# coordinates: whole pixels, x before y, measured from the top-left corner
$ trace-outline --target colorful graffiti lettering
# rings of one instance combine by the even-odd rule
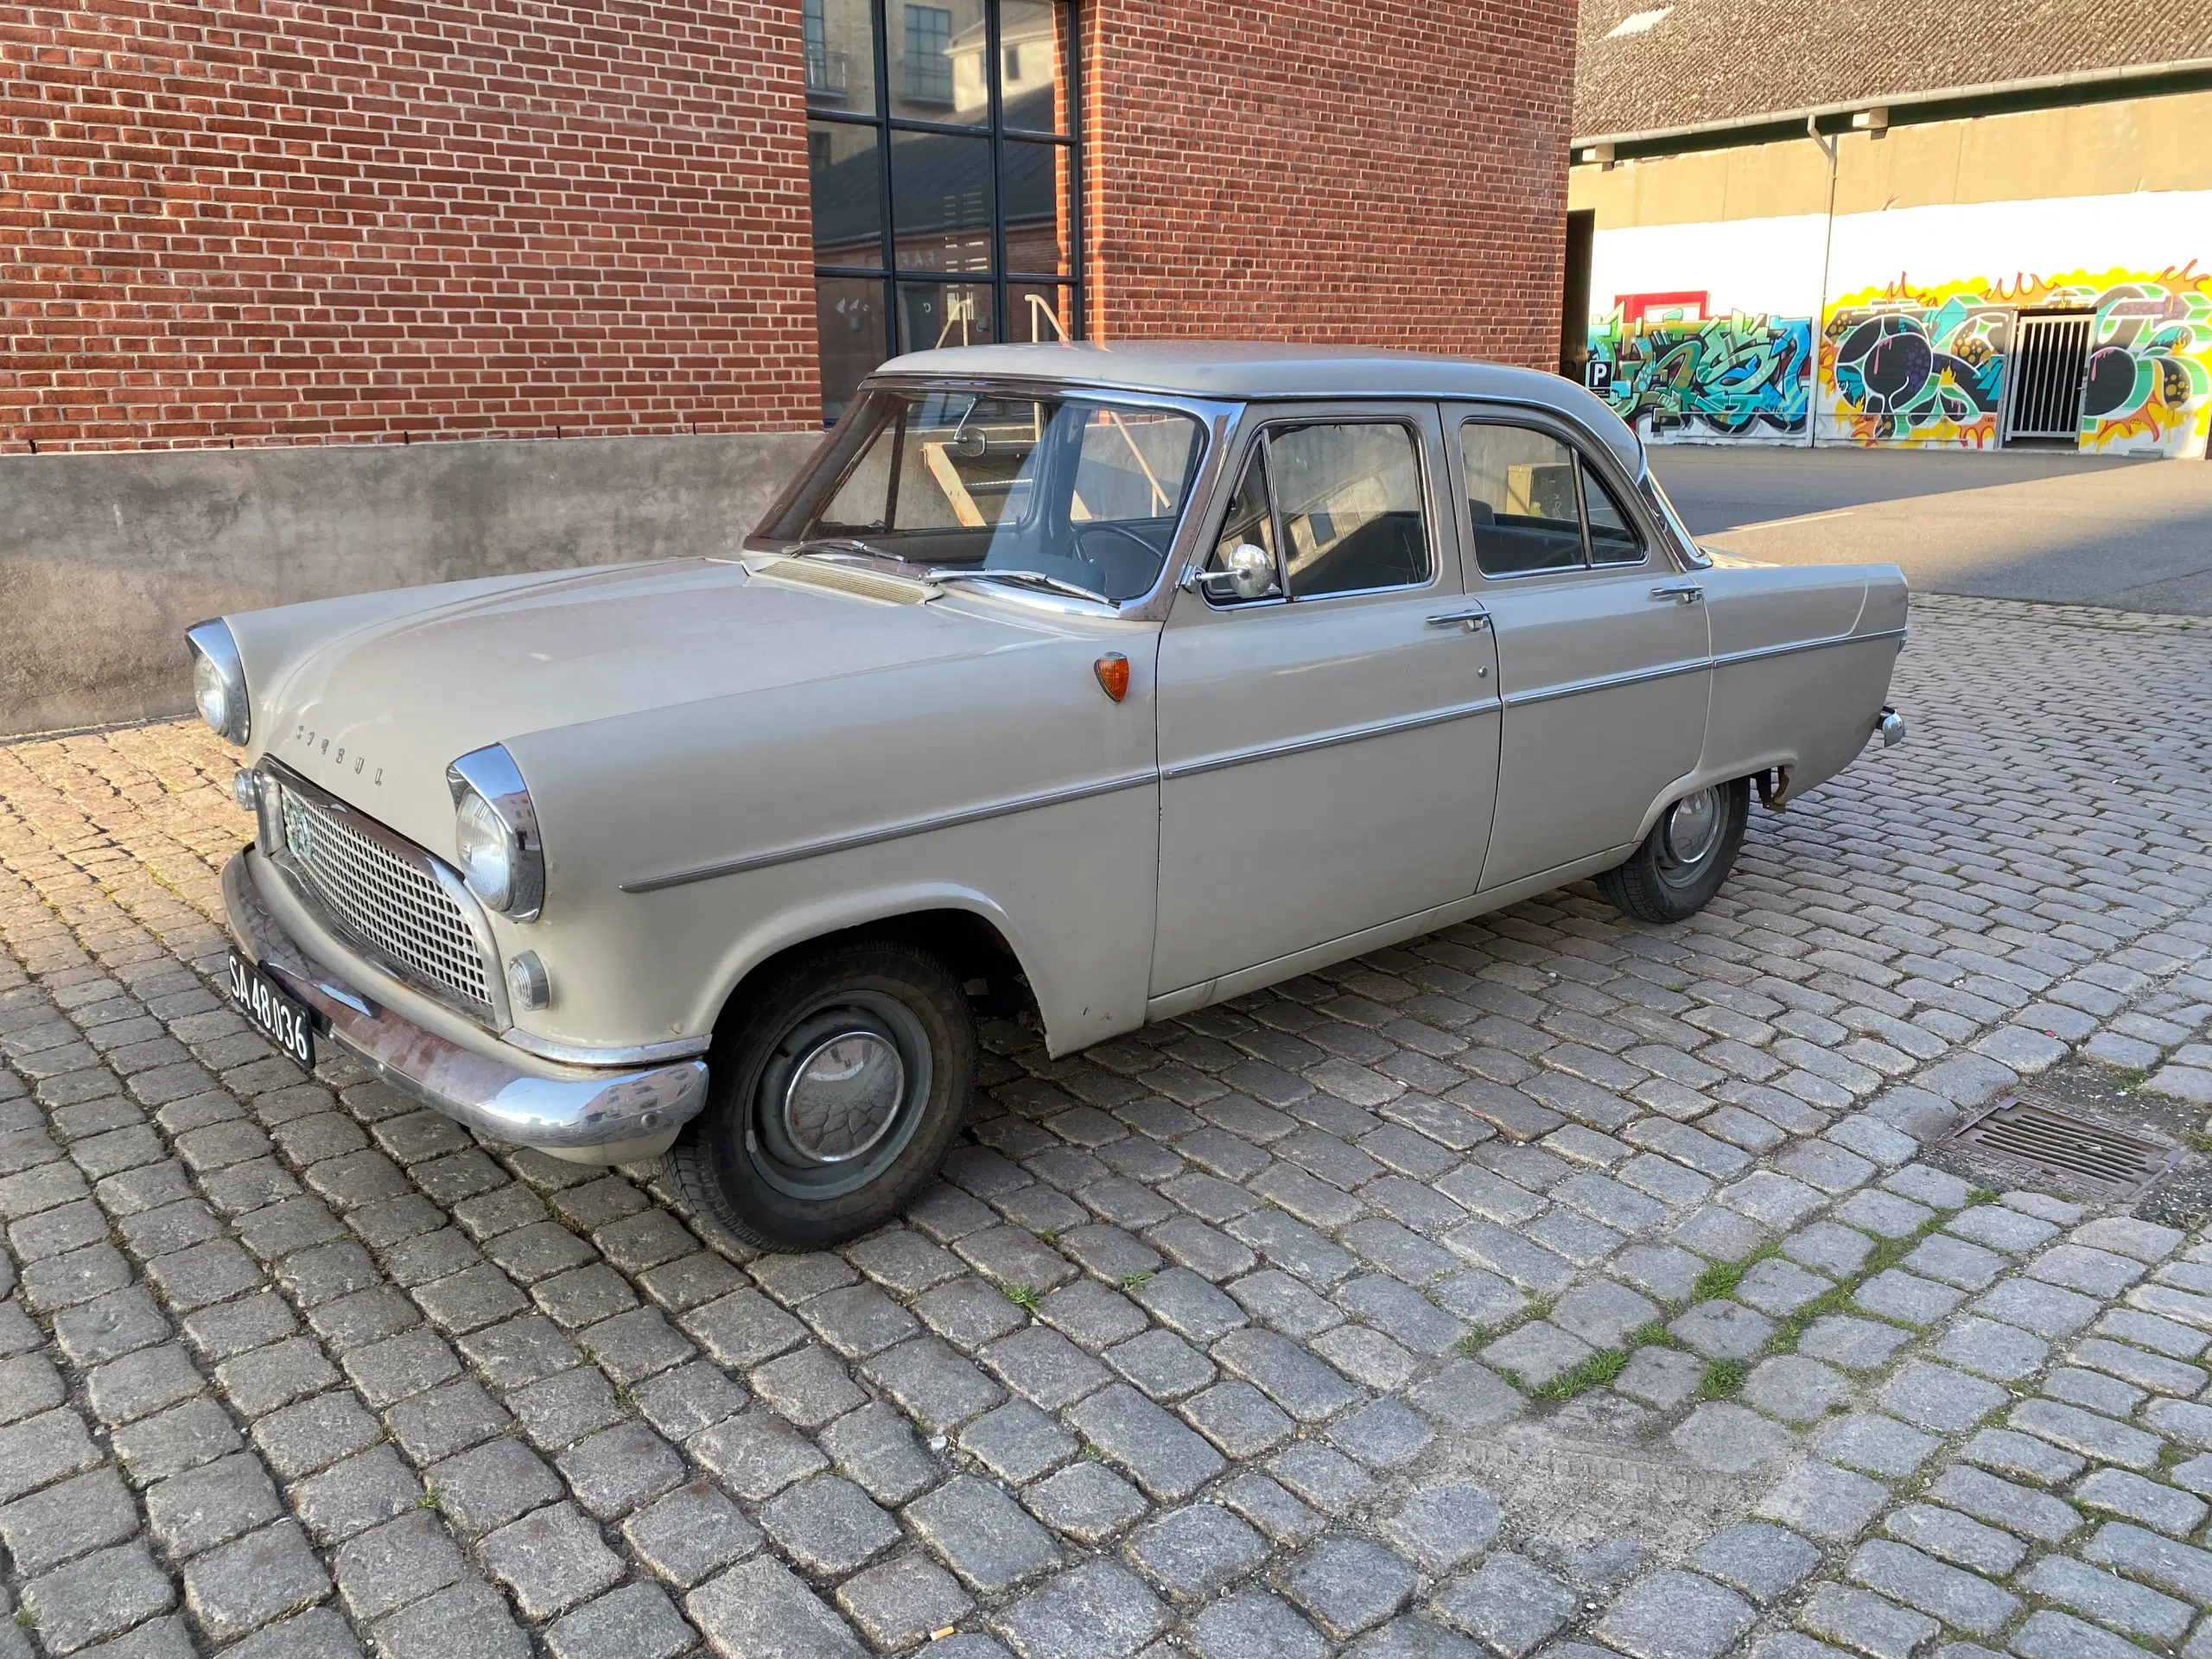
[[[1808,416],[1812,342],[1810,319],[1775,319],[1736,313],[1726,317],[1707,317],[1703,293],[1620,296],[1611,315],[1592,327],[1588,383],[1621,416],[1648,435],[1727,436],[1802,434]]]
[[[1838,410],[1850,410],[1848,435],[1860,443],[1930,442],[1984,447],[1995,441],[2012,311],[1953,298],[1934,308],[1838,306],[1827,313],[1821,353],[1821,384]]]
[[[2197,274],[2192,264],[2153,273],[2075,271],[2049,278],[2021,275],[2010,283],[1980,278],[1918,288],[1902,276],[1891,283],[1841,297],[1826,314],[1820,353],[1821,435],[1868,444],[1984,448],[1998,441],[2014,319],[2023,312],[2084,312],[2094,318],[2083,378],[2077,446],[2085,452],[2202,454],[2212,422],[2212,276]]]

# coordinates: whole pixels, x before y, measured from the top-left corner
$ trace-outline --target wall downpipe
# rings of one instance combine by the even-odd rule
[[[1819,359],[1821,340],[1825,337],[1826,302],[1828,289],[1838,178],[1840,135],[1823,135],[1819,130],[1817,115],[1808,114],[1806,119],[1807,134],[1822,150],[1827,161],[1829,173],[1819,303],[1813,320],[1806,448],[1817,448],[1817,425],[1820,400]]]

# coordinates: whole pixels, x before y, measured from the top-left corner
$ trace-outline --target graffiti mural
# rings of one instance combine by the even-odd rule
[[[1845,435],[1860,443],[1927,443],[1984,447],[1994,444],[2012,310],[1953,296],[1929,307],[1885,293],[1867,304],[1865,296],[1830,308],[1823,331],[1821,382],[1833,410],[1849,422]]]
[[[2193,447],[2200,454],[2212,429],[2212,276],[2169,270],[2153,278],[2107,286],[2097,297],[2081,420],[2081,448],[2088,450],[2138,447],[2145,438],[2171,454]]]
[[[1624,418],[1649,436],[1782,437],[1803,434],[1809,410],[1812,340],[1811,319],[1777,319],[1737,312],[1723,317],[1707,316],[1705,292],[1619,296],[1611,315],[1592,324],[1587,383]]]
[[[1992,282],[1980,278],[1922,288],[1902,276],[1891,283],[1842,296],[1826,313],[1820,346],[1821,434],[1867,445],[1986,448],[1998,443],[2014,321],[2022,312],[2085,314],[2093,317],[2077,440],[2083,452],[2202,454],[2212,416],[2212,276],[2196,274],[2192,264],[2153,273],[2116,270]]]

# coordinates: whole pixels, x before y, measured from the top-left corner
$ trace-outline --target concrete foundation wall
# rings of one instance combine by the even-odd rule
[[[481,442],[0,457],[0,734],[48,731],[181,713],[191,706],[182,628],[204,617],[334,595],[499,574],[732,550],[820,439],[816,432],[527,442]]]

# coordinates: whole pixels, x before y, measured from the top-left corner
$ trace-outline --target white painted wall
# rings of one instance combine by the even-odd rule
[[[1593,239],[1591,299],[1593,325],[1611,316],[1620,296],[1684,290],[1706,292],[1708,315],[1817,319],[1815,333],[1840,300],[1901,282],[1927,290],[1964,281],[2013,288],[2030,278],[2119,270],[2152,274],[2171,268],[2212,273],[2212,191],[2158,192],[1925,207],[1837,216],[1810,214],[1599,230]],[[2202,411],[2190,430],[2170,433],[2161,442],[2162,453],[2202,454],[2212,411]],[[1847,438],[1850,426],[1834,411],[1828,388],[1819,387],[1812,398],[1820,440]],[[1655,441],[1746,442],[1648,432]],[[1769,434],[1748,441],[1806,442],[1805,438]],[[2199,357],[2212,372],[2212,348]]]

